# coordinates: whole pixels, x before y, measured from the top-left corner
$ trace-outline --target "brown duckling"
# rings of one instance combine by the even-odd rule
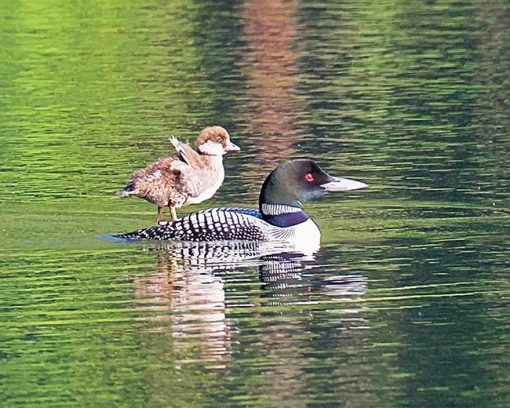
[[[168,157],[162,158],[143,169],[134,172],[131,179],[123,190],[119,191],[118,195],[122,197],[135,196],[142,198],[158,206],[157,224],[161,223],[163,219],[163,209],[168,206],[173,221],[177,220],[176,209],[189,204],[196,204],[211,198],[223,183],[224,178],[223,155],[230,151],[237,151],[241,149],[230,141],[230,137],[226,129],[220,126],[212,126],[203,129],[197,139],[196,144],[196,151],[188,145],[180,142],[173,136],[170,141],[177,151],[177,157]]]

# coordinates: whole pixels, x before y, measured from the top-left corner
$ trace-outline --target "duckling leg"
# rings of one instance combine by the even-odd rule
[[[173,205],[169,205],[170,214],[171,214],[172,221],[176,221],[177,220],[176,207]]]
[[[177,221],[177,211],[175,209],[175,205],[170,204],[168,207],[169,211],[170,209],[170,214],[172,217],[172,221]]]
[[[158,205],[158,213],[156,222],[158,225],[162,223],[164,218],[163,213],[163,211],[164,207],[159,207]]]

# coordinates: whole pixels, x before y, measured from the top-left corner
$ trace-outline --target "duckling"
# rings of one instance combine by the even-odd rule
[[[168,207],[172,221],[177,220],[176,209],[189,204],[196,204],[211,198],[223,183],[224,178],[223,155],[230,151],[240,151],[239,147],[230,141],[230,137],[226,129],[220,126],[211,126],[203,129],[199,135],[196,142],[197,151],[188,145],[179,141],[174,136],[169,139],[177,152],[177,157],[168,157],[162,158],[143,169],[134,172],[131,179],[123,189],[117,193],[120,197],[136,196],[144,199],[158,206],[157,224],[163,223],[163,208]]]

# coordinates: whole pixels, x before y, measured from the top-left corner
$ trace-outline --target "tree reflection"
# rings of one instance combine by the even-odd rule
[[[270,169],[283,160],[292,157],[295,152],[294,144],[299,141],[302,135],[297,125],[298,119],[302,117],[306,102],[295,92],[299,79],[296,58],[295,44],[297,29],[295,17],[299,2],[295,0],[287,1],[262,0],[255,2],[246,1],[241,9],[240,16],[244,23],[244,37],[247,43],[242,69],[245,76],[248,96],[245,115],[250,133],[258,149],[257,173],[261,172],[258,164],[263,163],[263,167]]]

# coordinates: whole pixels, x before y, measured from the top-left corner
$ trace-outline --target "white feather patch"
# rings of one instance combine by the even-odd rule
[[[148,181],[150,181],[152,182],[157,180],[161,178],[162,174],[160,170],[158,170],[148,175]]]
[[[209,155],[218,156],[224,155],[226,152],[221,144],[208,140],[207,142],[198,146],[198,149],[201,153]]]

